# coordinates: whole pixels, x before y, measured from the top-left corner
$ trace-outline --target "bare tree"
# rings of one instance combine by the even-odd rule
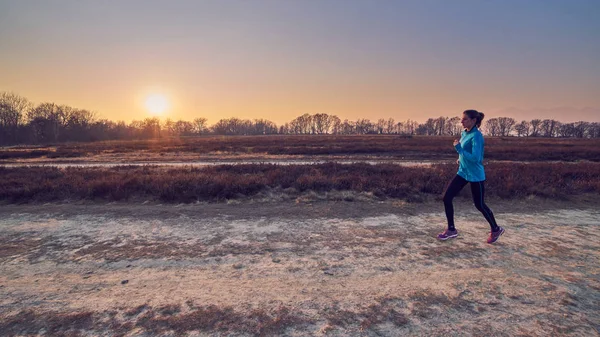
[[[425,123],[419,126],[419,130],[418,134],[431,136],[432,135],[436,135],[437,129],[437,119],[429,118]]]
[[[279,127],[279,134],[290,134],[290,127],[289,123],[285,123]]]
[[[419,123],[415,121],[409,120],[408,121],[406,125],[410,135],[412,135],[416,134],[417,127],[419,126]]]
[[[99,119],[101,120],[96,120],[89,125],[89,129],[87,132],[87,140],[92,141],[110,140],[117,139],[126,139],[124,138],[132,139],[133,135],[134,129],[126,126],[124,122],[117,123],[104,119]],[[124,130],[119,130],[117,125],[126,127]],[[118,131],[122,131],[124,133],[119,135]]]
[[[312,116],[308,114],[303,115],[296,118],[290,122],[290,127],[292,128],[293,132],[293,133],[300,134],[309,134],[313,132],[314,130],[312,118]]]
[[[557,129],[559,123],[554,120],[546,119],[542,121],[541,126],[541,134],[545,137],[554,137],[556,133]]]
[[[0,101],[0,145],[5,144],[13,143],[17,141],[17,134],[19,122],[20,117],[17,111],[12,108],[9,104]]]
[[[498,118],[490,118],[492,119],[488,119],[485,125],[488,132],[491,136],[499,136],[501,135],[500,130],[500,124]]]
[[[27,112],[27,118],[33,130],[33,137],[36,142],[40,143],[57,142],[63,122],[64,112],[62,108],[54,103],[42,103]]]
[[[510,134],[516,122],[513,118],[507,117],[499,117],[498,120],[499,127],[499,131],[501,136],[510,136]]]
[[[278,131],[276,124],[268,120],[264,119],[255,119],[251,134],[260,135],[272,134],[276,134]]]
[[[600,138],[600,123],[596,122],[594,122],[590,124],[589,129],[589,136],[592,138]]]
[[[290,133],[295,134],[303,134],[305,130],[305,121],[304,123],[305,118],[306,117],[302,116],[297,117],[289,123],[290,125]]]
[[[208,129],[207,124],[207,119],[205,118],[201,117],[199,118],[195,118],[193,121],[193,132],[199,135],[204,133],[207,132]]]
[[[406,134],[405,129],[405,123],[403,122],[397,122],[395,126],[396,132],[399,134]]]
[[[175,126],[175,122],[173,121],[169,118],[167,118],[162,124],[163,136],[168,137],[178,136],[180,135],[176,133]]]
[[[330,115],[329,118],[329,122],[331,126],[332,134],[338,134],[342,133],[342,123],[339,117],[335,115]]]
[[[158,118],[154,117],[155,118],[147,118],[142,121],[142,136],[145,138],[160,138],[161,136],[161,130],[160,121]]]
[[[7,104],[13,109],[18,112],[23,118],[29,110],[33,107],[33,104],[26,98],[16,94],[9,92],[0,92],[0,102]]]
[[[448,118],[445,123],[445,128],[443,134],[453,136],[460,135],[461,131],[462,131],[462,127],[460,123],[460,118],[455,116],[456,117]]]
[[[230,135],[247,135],[251,133],[253,127],[253,123],[249,120],[244,120],[233,117],[235,118],[223,119],[219,120],[212,128],[215,134]]]
[[[0,144],[14,144],[19,142],[19,127],[23,125],[25,121],[25,114],[31,109],[32,105],[26,98],[9,92],[0,92]]]
[[[575,133],[575,127],[574,123],[563,123],[558,129],[557,135],[560,137],[573,137]]]
[[[441,116],[434,120],[434,135],[444,135],[446,129],[446,125],[447,119],[446,117]]]
[[[418,124],[418,125],[415,130],[415,134],[418,135],[422,136],[424,135],[428,135],[428,132],[430,132],[427,127],[426,124]]]
[[[533,137],[538,137],[540,134],[540,130],[542,122],[540,119],[535,119],[530,122],[531,127],[531,131],[530,135]]]
[[[528,121],[522,120],[519,124],[515,125],[515,131],[517,132],[517,136],[520,137],[525,136],[525,137],[529,136],[530,125]]]
[[[386,122],[385,127],[385,133],[390,134],[396,133],[396,126],[395,121],[393,118],[389,118]]]
[[[587,137],[589,125],[589,122],[579,121],[573,124],[573,136],[577,138],[582,138]]]
[[[410,119],[403,123],[398,123],[399,132],[402,134],[407,135],[413,135],[417,134],[417,128],[419,127],[419,123],[415,121],[411,121]]]
[[[342,134],[348,135],[350,134],[354,134],[356,129],[356,123],[354,122],[352,122],[347,119],[345,119],[341,126],[342,130]]]
[[[62,130],[60,131],[61,141],[67,141],[71,140],[82,141],[90,140],[90,136],[89,132],[92,124],[96,121],[96,113],[88,110],[74,108],[66,106],[60,106],[63,112],[62,125],[61,124]]]
[[[374,131],[374,125],[367,119],[360,119],[356,121],[355,126],[356,124],[355,129],[357,134],[364,134],[373,133]]]
[[[375,130],[377,134],[383,134],[384,130],[386,126],[386,121],[383,119],[378,119],[378,120],[375,125]]]
[[[128,130],[130,134],[130,136],[134,139],[139,139],[144,138],[143,135],[143,121],[133,120],[132,120],[128,126]],[[94,129],[96,130],[101,127],[98,125],[101,124],[105,120],[103,120],[99,121],[94,125]]]
[[[230,134],[230,127],[229,120],[227,119],[221,119],[215,123],[211,128],[213,133],[223,135]]]
[[[174,123],[174,131],[176,135],[181,136],[188,136],[193,135],[194,131],[194,126],[191,122],[182,120],[178,120],[178,121]]]
[[[329,134],[331,126],[331,122],[328,115],[324,113],[320,113],[312,116],[312,121],[314,125],[314,132],[312,133],[323,134]]]

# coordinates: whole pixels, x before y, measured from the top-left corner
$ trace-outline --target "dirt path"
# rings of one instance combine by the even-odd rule
[[[552,335],[598,336],[600,327],[600,212],[589,205],[547,203],[540,201],[514,203],[497,202],[493,208],[500,224],[506,226],[507,232],[496,245],[485,244],[488,228],[469,202],[459,201],[457,223],[461,236],[454,241],[438,242],[434,237],[445,221],[439,204],[406,204],[391,202],[350,202],[165,205],[72,205],[0,206],[0,334],[97,335],[288,335],[362,335],[366,336],[431,335],[543,336]]]

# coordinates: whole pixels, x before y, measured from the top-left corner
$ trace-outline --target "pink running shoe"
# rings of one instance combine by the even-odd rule
[[[503,227],[498,226],[499,228],[499,230],[495,232],[490,232],[490,234],[486,242],[490,244],[496,242],[498,239],[505,231]]]
[[[451,230],[447,229],[443,232],[438,234],[437,238],[440,240],[444,241],[452,238],[456,238],[458,235],[458,234],[457,230]]]

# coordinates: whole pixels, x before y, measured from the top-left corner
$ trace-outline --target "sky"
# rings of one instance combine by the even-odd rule
[[[600,0],[590,0],[235,0],[0,0],[0,91],[9,91],[26,97],[35,103],[52,102],[96,111],[101,118],[129,121],[150,117],[158,113],[145,104],[147,97],[169,102],[167,110],[159,113],[161,118],[192,120],[204,116],[212,124],[222,118],[268,119],[282,125],[303,114],[326,113],[336,115],[343,120],[394,118],[397,122],[411,119],[421,122],[430,117],[459,116],[464,109],[477,109],[492,117],[508,116],[520,120],[551,118],[564,122],[600,120]]]

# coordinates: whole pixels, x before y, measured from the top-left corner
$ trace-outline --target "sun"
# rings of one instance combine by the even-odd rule
[[[145,102],[145,106],[149,113],[156,115],[161,115],[166,112],[169,108],[169,101],[164,95],[160,94],[153,94],[146,97]]]

